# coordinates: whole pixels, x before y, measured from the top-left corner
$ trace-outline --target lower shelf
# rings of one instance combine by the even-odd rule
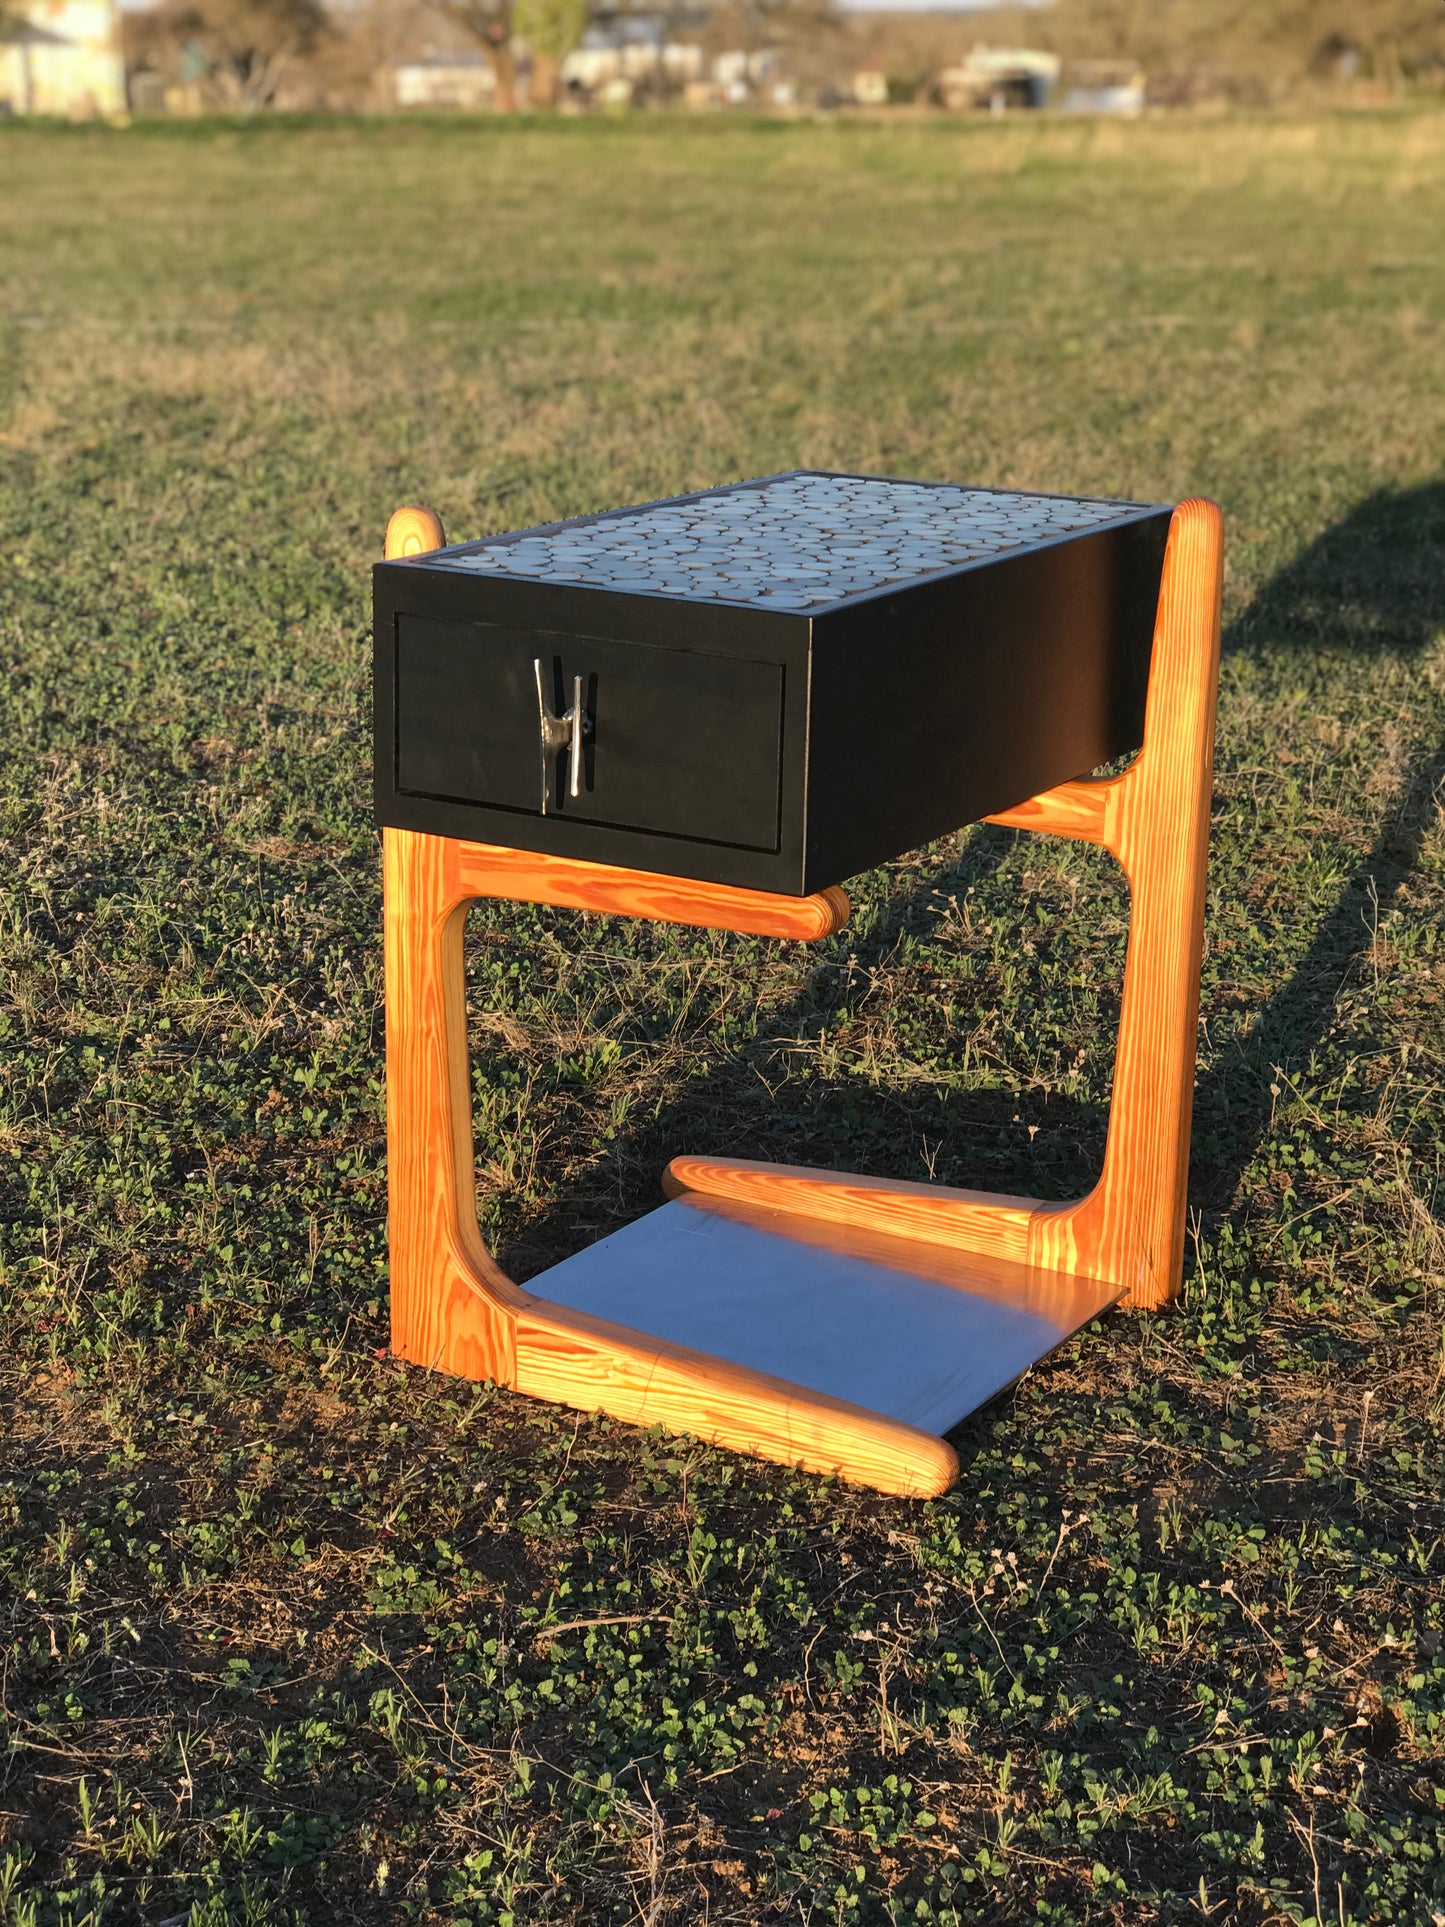
[[[802,1216],[713,1198],[683,1197],[660,1208],[527,1283],[530,1295],[854,1405],[929,1433],[942,1434],[987,1401],[1122,1295],[1116,1286]]]

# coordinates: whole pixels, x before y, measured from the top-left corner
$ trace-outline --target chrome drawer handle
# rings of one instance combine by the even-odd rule
[[[568,792],[573,799],[580,796],[584,743],[591,730],[591,721],[583,705],[584,677],[574,677],[572,706],[560,717],[552,713],[546,697],[542,659],[534,659],[534,671],[538,700],[541,789],[541,813],[546,816],[552,804],[552,761],[561,749],[569,747]]]

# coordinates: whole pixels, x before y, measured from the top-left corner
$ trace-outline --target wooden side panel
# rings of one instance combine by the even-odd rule
[[[462,949],[465,904],[456,887],[454,863],[447,840],[389,828],[383,831],[388,1145],[392,1349],[403,1358],[479,1378],[511,1383],[514,1369],[511,1309],[522,1297],[495,1265],[482,1241],[476,1219]]]
[[[1177,1294],[1182,1267],[1220,634],[1222,519],[1214,503],[1187,500],[1173,515],[1156,626],[1143,748],[1133,764],[1115,778],[1066,783],[990,820],[1004,825],[1095,842],[1117,855],[1131,884],[1133,900],[1107,1146],[1101,1181],[1083,1201],[1060,1204],[798,1168],[691,1157],[673,1159],[664,1182],[673,1194],[691,1190],[1117,1283],[1130,1307],[1157,1307]]]
[[[1191,499],[1175,511],[1165,564],[1153,652],[1143,750],[1119,782],[1117,824],[1111,824],[1111,842],[1131,882],[1133,899],[1106,1154],[1100,1183],[1081,1208],[1072,1227],[1079,1267],[1124,1285],[1126,1305],[1155,1308],[1177,1295],[1182,1269],[1199,998],[1220,638],[1223,545],[1221,513],[1214,503]]]
[[[1111,844],[1111,823],[1121,787],[1128,772],[1119,777],[1102,780],[1081,779],[1058,786],[1006,811],[983,819],[994,824],[1102,844]]]
[[[587,1411],[602,1411],[631,1424],[655,1424],[811,1472],[829,1473],[900,1496],[934,1496],[948,1490],[958,1476],[958,1456],[943,1439],[869,1411],[581,1313],[533,1300],[517,1321],[517,1390]]]
[[[664,1175],[664,1188],[670,1197],[692,1192],[1020,1262],[1030,1261],[1031,1223],[1038,1213],[1060,1210],[1034,1200],[899,1180],[873,1179],[825,1170],[681,1155],[671,1160]]]
[[[834,933],[846,923],[851,908],[845,893],[836,886],[808,897],[792,897],[737,887],[670,877],[567,858],[471,842],[456,842],[458,876],[465,895],[496,897],[750,934],[813,941]]]

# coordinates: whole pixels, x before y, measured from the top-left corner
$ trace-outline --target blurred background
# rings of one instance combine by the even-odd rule
[[[1445,1919],[1445,1131],[1445,0],[1065,0],[1010,10],[798,0],[158,0],[0,0],[0,1785],[0,1921],[12,1927],[286,1927],[413,1920],[419,1927],[1038,1924],[1414,1927]],[[1153,501],[1211,494],[1227,515],[1226,614],[1184,1296],[1165,1316],[1101,1321],[959,1430],[959,1489],[914,1507],[402,1366],[388,1356],[379,853],[372,813],[370,570],[393,508],[431,502],[453,542],[802,465]],[[1061,1198],[1090,1183],[1104,1142],[1129,895],[1112,859],[1091,848],[976,824],[850,883],[850,925],[811,947],[494,903],[474,907],[466,938],[478,1214],[499,1262],[520,1281],[655,1205],[666,1159],[690,1149]]]
[[[1165,108],[1337,102],[1372,106],[1445,86],[1445,7],[1432,0],[1037,0],[1003,7],[981,0],[478,0],[0,0],[0,113],[79,117],[282,109],[337,112],[412,110],[611,112],[634,108],[765,113],[994,114],[1045,109],[1130,114]]]

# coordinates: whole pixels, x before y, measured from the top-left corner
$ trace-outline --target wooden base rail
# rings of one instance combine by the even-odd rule
[[[389,828],[383,831],[392,1350],[410,1361],[639,1424],[657,1424],[771,1459],[910,1496],[942,1492],[957,1475],[957,1456],[943,1439],[870,1410],[537,1297],[506,1278],[486,1248],[477,1223],[463,967],[463,923],[468,902],[488,896],[811,942],[839,930],[849,914],[841,889],[796,899]],[[1193,499],[1175,509],[1161,583],[1142,750],[1126,771],[1107,780],[1065,783],[989,821],[1097,843],[1115,853],[1131,885],[1132,909],[1106,1149],[1101,1178],[1085,1198],[1065,1204],[757,1163],[676,1156],[665,1174],[669,1194],[729,1200],[1118,1286],[1126,1306],[1156,1308],[1176,1295],[1182,1268],[1220,626],[1222,530],[1216,505]],[[387,556],[424,553],[444,543],[440,522],[428,510],[401,509],[388,527]]]

